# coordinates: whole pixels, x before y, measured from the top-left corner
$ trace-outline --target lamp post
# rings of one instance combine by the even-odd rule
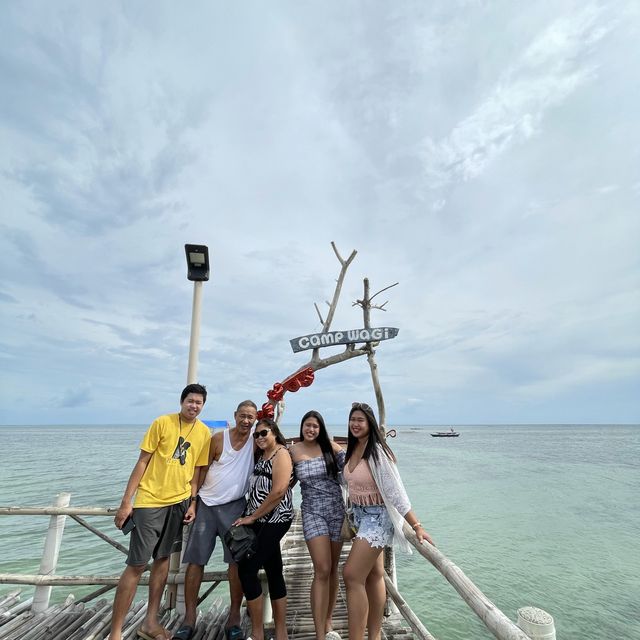
[[[188,266],[187,279],[194,282],[190,341],[187,379],[187,384],[197,383],[198,353],[200,330],[201,305],[202,293],[202,283],[209,280],[210,268],[208,247],[204,245],[185,244],[185,252]]]
[[[187,274],[187,279],[194,282],[190,340],[187,379],[187,384],[197,383],[198,354],[200,327],[202,290],[202,283],[209,280],[210,267],[208,247],[204,245],[185,244],[185,251],[188,269]],[[183,581],[180,585],[170,584],[166,586],[165,604],[166,608],[175,608],[181,614],[185,612],[184,595],[184,586]],[[185,565],[181,564],[181,552],[174,552],[170,558],[169,573],[174,574],[185,572]],[[186,545],[187,535],[186,528],[183,534],[183,550]]]

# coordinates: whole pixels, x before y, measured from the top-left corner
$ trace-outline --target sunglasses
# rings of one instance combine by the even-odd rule
[[[369,405],[365,403],[353,402],[352,405],[352,409],[361,410],[372,412],[373,411]]]
[[[253,438],[257,440],[258,438],[262,437],[266,437],[271,430],[272,429],[264,429],[260,431],[255,431],[253,434]]]

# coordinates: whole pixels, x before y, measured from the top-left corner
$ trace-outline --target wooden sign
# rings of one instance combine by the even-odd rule
[[[294,352],[334,345],[374,342],[395,338],[399,332],[398,328],[383,327],[383,328],[358,329],[311,334],[289,340]]]

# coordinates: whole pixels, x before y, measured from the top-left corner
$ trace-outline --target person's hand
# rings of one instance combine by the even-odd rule
[[[245,516],[240,518],[239,518],[231,524],[233,526],[250,525],[254,523],[256,519],[251,516]]]
[[[185,514],[183,521],[183,523],[188,525],[195,520],[196,514],[196,505],[195,501],[192,501]]]
[[[416,527],[414,531],[419,543],[421,544],[425,541],[432,545],[432,546],[436,546],[433,540],[430,536],[424,529],[421,525]]]
[[[125,521],[131,514],[133,510],[133,506],[129,503],[130,504],[121,504],[115,515],[114,519],[114,523],[117,528],[121,529]]]

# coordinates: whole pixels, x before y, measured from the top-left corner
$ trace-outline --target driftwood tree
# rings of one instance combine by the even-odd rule
[[[343,351],[323,358],[320,353],[321,345],[313,348],[309,361],[297,369],[282,382],[275,383],[267,393],[268,400],[262,407],[261,415],[272,416],[279,422],[284,412],[284,394],[288,391],[294,392],[304,386],[308,386],[313,382],[315,372],[333,365],[361,356],[367,356],[375,394],[381,429],[386,430],[386,414],[383,395],[380,383],[375,355],[379,341],[360,342],[356,340],[346,344]],[[338,304],[347,270],[356,256],[358,251],[353,250],[347,259],[343,259],[334,242],[330,243],[340,264],[340,270],[331,302],[327,301],[328,309],[325,319],[318,305],[313,303],[322,326],[320,334],[328,334],[330,330]],[[371,329],[371,309],[383,310],[387,303],[373,304],[373,299],[381,293],[397,285],[397,283],[385,287],[374,294],[370,295],[369,279],[365,277],[363,298],[353,302],[353,306],[362,307],[364,328]]]

